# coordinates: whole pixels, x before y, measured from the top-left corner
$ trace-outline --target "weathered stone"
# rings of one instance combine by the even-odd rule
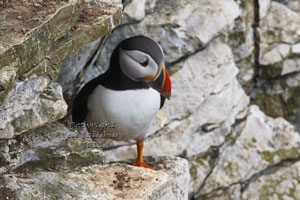
[[[292,46],[292,53],[296,54],[300,54],[300,43],[298,43]]]
[[[35,65],[42,61],[52,48],[56,45],[56,41],[64,36],[69,33],[71,29],[75,24],[80,15],[79,6],[73,2],[69,4],[64,3],[57,7],[57,12],[53,15],[47,16],[47,17],[39,28],[34,29],[30,31],[25,35],[21,33],[12,37],[6,37],[10,34],[9,32],[1,36],[0,58],[1,62],[0,68],[7,66],[12,66],[17,71],[18,75],[20,75]],[[16,30],[24,25],[20,24],[14,24],[20,22],[12,20],[5,23],[5,27],[3,27],[4,30],[11,31],[10,26],[14,26]],[[9,10],[5,9],[1,12],[4,12],[3,16],[4,18],[0,20],[5,22],[5,16],[9,14]]]
[[[66,113],[67,107],[63,99],[60,86],[56,84],[48,85],[54,79],[63,60],[77,53],[83,47],[87,44],[111,32],[115,25],[120,22],[121,14],[120,6],[100,2],[92,8],[97,10],[97,15],[93,14],[94,18],[87,22],[86,19],[90,14],[85,10],[91,8],[79,0],[62,5],[54,15],[48,16],[47,20],[39,26],[30,31],[24,35],[21,34],[12,40],[8,40],[1,44],[0,59],[1,60],[0,67],[0,98],[3,102],[0,108],[0,118],[3,123],[0,124],[0,138],[9,138],[63,117]],[[87,12],[85,16],[78,17],[82,11]],[[103,6],[100,13],[99,6]],[[8,26],[10,22],[6,22],[5,26]],[[2,12],[7,12],[5,8]],[[5,35],[0,38],[5,38]]]
[[[299,72],[300,70],[300,58],[295,58],[293,59],[285,59],[283,63],[283,68],[281,74],[282,75],[290,74],[294,72]]]
[[[246,121],[239,125],[241,129],[240,135],[232,145],[226,145],[221,148],[218,162],[211,175],[208,177],[204,186],[200,193],[203,194],[209,193],[216,189],[228,187],[234,183],[243,182],[251,178],[253,175],[258,173],[267,168],[287,159],[300,157],[300,137],[298,133],[294,131],[293,127],[288,122],[281,118],[272,119],[266,116],[259,110],[257,106],[251,106],[248,113]]]
[[[293,122],[297,126],[298,122],[294,120],[297,118],[296,110],[299,108],[299,102],[298,97],[300,85],[297,80],[297,74],[300,70],[299,49],[300,32],[298,27],[300,26],[299,4],[298,0],[277,0],[270,3],[261,0],[259,9],[267,10],[266,14],[260,15],[260,25],[257,31],[259,38],[259,71],[258,69],[259,78],[257,83],[258,88],[253,91],[251,95],[253,103],[257,104],[267,115],[274,117],[282,117]],[[294,79],[292,88],[287,83],[288,80],[290,82]],[[264,8],[261,8],[262,4]]]
[[[235,63],[239,69],[238,79],[240,83],[246,91],[248,93],[252,86],[252,81],[254,77],[254,70],[253,66],[254,56],[255,55],[254,50],[254,30],[253,26],[255,23],[255,7],[253,1],[236,1],[239,3],[240,15],[235,19],[234,24],[230,27],[228,31],[223,31],[222,33],[224,42],[230,46],[234,56]]]
[[[265,65],[269,65],[280,62],[293,53],[291,50],[291,45],[295,44],[299,41],[300,37],[300,32],[298,28],[296,28],[300,26],[300,20],[299,13],[291,10],[281,4],[276,2],[272,2],[265,17],[261,18],[259,31],[260,35],[260,56],[259,60],[260,64]],[[270,65],[266,67],[271,67]]]
[[[0,91],[6,89],[8,89],[10,85],[10,83],[14,81],[16,77],[16,72],[12,67],[6,66],[1,69],[0,70]]]
[[[61,172],[37,172],[23,176],[20,174],[10,174],[4,175],[5,189],[16,193],[17,198],[24,199],[32,198],[41,199],[51,199],[55,198],[62,199],[134,199],[151,199],[155,200],[164,199],[187,199],[187,190],[189,178],[188,168],[188,164],[186,160],[175,158],[170,159],[166,158],[162,158],[154,160],[159,170],[153,170],[125,165],[118,164],[104,165],[93,165],[79,169],[75,171]]]
[[[146,0],[132,0],[132,2],[130,4],[126,5],[125,9],[124,9],[123,13],[127,18],[127,19],[125,18],[124,22],[136,21],[140,21],[140,20],[144,19],[145,15],[145,6]]]
[[[0,67],[3,73],[9,74],[9,77],[0,81],[3,84],[0,88],[5,88],[6,90],[0,92],[0,99],[4,99],[6,95],[12,87],[8,88],[7,85],[9,84],[13,85],[14,81],[18,78],[27,79],[33,76],[48,75],[51,79],[55,78],[59,68],[64,60],[74,55],[82,48],[91,42],[110,33],[115,26],[120,23],[121,15],[121,11],[120,6],[99,2],[98,5],[103,7],[102,13],[98,10],[98,16],[93,15],[93,19],[88,18],[88,13],[86,13],[80,17],[82,10],[87,9],[82,0],[71,1],[71,2],[57,11],[55,15],[49,17],[47,21],[40,26],[30,31],[25,35],[20,35],[20,37],[17,41],[13,40],[13,41],[8,40],[9,46],[8,44],[1,47],[0,58],[1,62]],[[86,18],[91,21],[88,21],[83,17],[87,14]],[[100,9],[98,8],[94,6],[94,9]]]
[[[157,156],[159,157],[149,157],[145,159],[147,163],[148,162],[154,166],[156,171],[157,170],[162,171],[169,175],[173,181],[172,187],[172,191],[173,195],[172,194],[171,199],[188,199],[188,193],[190,178],[189,164],[187,160],[177,157]]]
[[[266,15],[267,13],[271,3],[271,0],[259,0],[259,16],[262,20]]]
[[[296,11],[300,11],[300,1],[298,0],[272,0],[280,3],[281,3],[290,9]]]
[[[63,89],[64,97],[66,101],[70,100],[73,94],[76,90],[77,82],[81,82],[82,77],[79,77],[78,74],[82,73],[82,70],[84,70],[84,67],[91,62],[93,58],[97,53],[99,47],[103,39],[99,39],[95,41],[88,44],[82,49],[76,55],[71,57],[70,59],[66,59],[62,64],[55,79],[55,81],[59,83],[62,87]]]
[[[189,158],[190,170],[191,177],[190,182],[189,193],[191,194],[195,193],[204,185],[206,177],[208,176],[211,171],[211,165],[210,161],[213,160],[213,159],[215,152],[211,151],[212,152],[202,154],[195,156]]]
[[[299,120],[294,120],[299,117],[299,113],[297,113],[297,109],[298,109],[300,105],[300,101],[299,97],[300,91],[299,87],[300,85],[300,73],[295,73],[284,77],[280,79],[274,80],[267,82],[257,91],[253,94],[252,98],[252,102],[258,105],[266,114],[270,116],[275,117],[283,116],[285,119],[292,120],[295,125],[299,127]],[[300,130],[299,128],[297,128],[298,133]]]
[[[290,49],[290,45],[284,44],[273,44],[275,45],[271,45],[267,48],[271,48],[269,49],[271,50],[264,54],[263,60],[262,58],[261,63],[261,64],[265,65],[269,65],[274,64],[281,61],[289,55]]]
[[[198,196],[194,199],[201,200],[208,200],[206,199],[213,200],[241,200],[241,191],[242,187],[240,185],[236,184],[225,190],[223,189],[216,190],[212,193],[207,194]]]
[[[46,123],[52,122],[61,118],[66,115],[67,107],[62,95],[62,90],[59,84],[55,83],[49,84],[49,79],[42,77],[36,77],[26,81],[18,83],[16,88],[9,92],[4,102],[0,107],[0,121],[2,122],[0,125],[0,138],[11,138],[22,133],[30,130],[42,125]]]
[[[289,9],[281,4],[273,1],[271,4],[267,14],[260,22],[260,34],[261,34],[260,38],[262,47],[266,44],[277,43],[283,42],[287,44],[293,44],[299,41],[300,32],[298,28],[299,24],[299,14],[296,12]]]
[[[299,183],[300,165],[299,161],[294,164],[290,166],[290,165],[279,169],[273,173],[260,176],[255,180],[250,183],[247,188],[242,194],[241,196],[243,200],[250,199],[264,199],[269,200],[280,199],[289,200],[300,199],[300,187]]]
[[[23,135],[16,139],[12,139],[2,145],[8,149],[1,154],[7,164],[7,165],[0,166],[0,172],[4,173],[9,171],[20,172],[29,172],[42,169],[43,170],[72,169],[93,164],[100,164],[104,162],[104,156],[101,147],[95,143],[93,141],[86,132],[79,132],[58,122],[55,122],[48,125],[35,129],[35,130]]]

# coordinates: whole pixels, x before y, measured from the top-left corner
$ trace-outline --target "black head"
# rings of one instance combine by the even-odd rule
[[[120,48],[124,50],[136,50],[144,53],[152,57],[152,59],[157,63],[155,64],[160,65],[164,60],[164,56],[162,48],[160,47],[158,43],[147,37],[143,36],[133,36],[135,37],[128,38],[124,40],[120,43]]]
[[[111,72],[117,75],[117,68],[121,70],[125,76],[135,82],[140,82],[147,83],[151,87],[159,91],[165,97],[169,98],[171,94],[171,84],[170,79],[168,73],[165,68],[164,63],[164,56],[162,48],[156,42],[151,39],[144,36],[133,36],[135,37],[128,38],[124,40],[117,46],[112,55],[111,60],[111,64],[110,68]],[[121,78],[118,78],[119,83]],[[135,85],[134,83],[131,84]],[[129,81],[126,82],[129,83]]]

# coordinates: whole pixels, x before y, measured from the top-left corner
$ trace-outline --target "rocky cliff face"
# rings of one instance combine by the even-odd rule
[[[283,1],[257,0],[182,0],[166,1],[134,0],[121,2],[117,0],[100,0],[94,1],[72,0],[68,1],[42,0],[13,1],[0,0],[0,191],[0,199],[191,199],[300,199],[299,187],[300,139],[299,133],[300,77],[299,69],[300,1],[296,0]],[[156,116],[145,140],[144,151],[148,161],[157,171],[133,167],[127,164],[136,156],[135,144],[108,140],[104,142],[101,148],[93,143],[84,129],[80,132],[70,125],[70,110],[74,96],[82,84],[104,72],[107,68],[110,55],[117,43],[127,37],[141,34],[151,37],[161,45],[165,53],[166,65],[172,76],[172,98]],[[32,13],[37,18],[31,19]]]

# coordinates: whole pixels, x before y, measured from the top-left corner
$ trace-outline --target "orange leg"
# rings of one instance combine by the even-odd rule
[[[137,150],[138,156],[136,161],[132,163],[132,165],[140,167],[148,168],[153,170],[155,169],[146,164],[143,160],[143,140],[139,141],[137,143]]]

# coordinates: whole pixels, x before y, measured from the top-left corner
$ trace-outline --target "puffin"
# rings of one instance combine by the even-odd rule
[[[147,37],[143,36],[135,36],[122,40],[113,51],[110,58],[109,68],[106,72],[93,79],[80,89],[73,102],[72,115],[72,120],[74,124],[85,123],[89,133],[93,135],[92,139],[96,142],[100,144],[100,139],[96,136],[104,132],[109,133],[124,133],[122,140],[127,141],[132,139],[136,141],[137,147],[137,159],[131,164],[135,166],[154,169],[143,161],[143,142],[148,129],[152,120],[163,106],[166,98],[170,100],[171,94],[171,81],[164,63],[164,53],[161,47],[158,43]],[[113,127],[104,130],[95,125],[103,122],[114,123]]]

